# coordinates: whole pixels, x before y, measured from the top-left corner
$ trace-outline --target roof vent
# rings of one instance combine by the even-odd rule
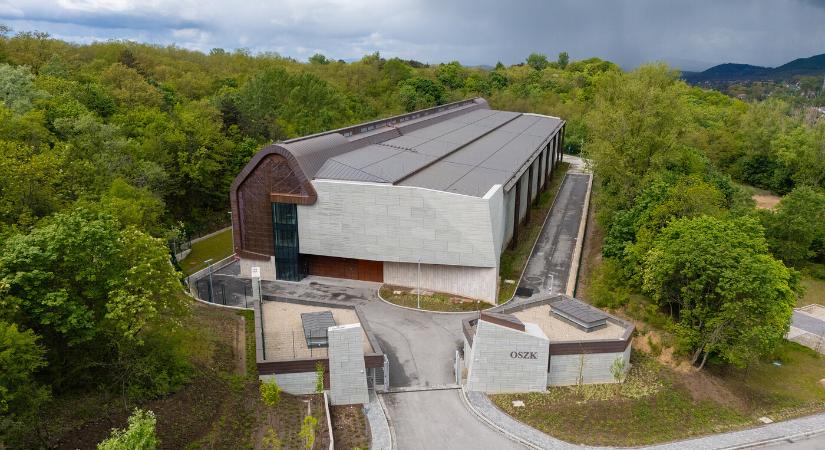
[[[564,299],[551,304],[551,314],[580,329],[586,332],[594,331],[607,326],[607,315],[601,311],[590,306],[580,301],[572,299]]]
[[[301,317],[306,343],[309,348],[316,347],[328,347],[328,328],[337,325],[330,310],[307,313],[302,313]]]

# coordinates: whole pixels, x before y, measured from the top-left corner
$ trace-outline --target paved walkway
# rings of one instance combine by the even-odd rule
[[[384,411],[380,403],[379,397],[372,392],[370,394],[370,402],[364,406],[365,414],[369,424],[371,439],[370,449],[377,450],[392,450],[392,440],[390,428]]]
[[[516,296],[507,306],[512,306],[532,299],[565,292],[569,278],[585,204],[591,175],[582,173],[568,173],[560,188],[552,208],[536,243],[519,284],[519,288],[532,290],[532,294],[528,297]]]
[[[766,425],[755,428],[739,431],[719,434],[641,448],[652,450],[713,449],[743,448],[752,447],[757,443],[768,442],[779,444],[776,448],[796,448],[791,442],[825,431],[825,414],[812,416]],[[509,416],[494,405],[485,394],[478,392],[467,392],[466,396],[470,405],[477,414],[482,416],[491,424],[507,435],[515,436],[531,448],[548,449],[581,449],[585,448],[602,449],[613,447],[589,447],[573,444],[560,440],[527,425]],[[813,442],[823,442],[823,438],[819,436],[813,438]],[[801,445],[797,448],[818,448]]]

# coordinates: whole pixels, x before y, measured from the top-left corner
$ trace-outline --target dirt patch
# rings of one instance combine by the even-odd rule
[[[427,291],[421,289],[420,304],[422,310],[457,312],[483,310],[491,307],[495,305],[483,301],[446,293]],[[416,290],[417,289],[391,285],[383,285],[380,289],[380,293],[381,297],[391,303],[402,306],[413,308],[417,308],[419,299]]]
[[[775,209],[777,205],[781,199],[781,197],[775,195],[767,194],[756,194],[751,197],[756,203],[756,207],[760,209],[766,209],[771,210]]]
[[[581,260],[575,291],[574,292],[577,298],[583,299],[588,302],[593,301],[589,296],[588,290],[592,273],[602,263],[602,255],[601,251],[603,242],[604,234],[595,219],[594,208],[591,203],[588,213],[586,228],[582,252],[583,256]]]
[[[343,405],[331,407],[330,412],[332,423],[335,446],[340,449],[368,448],[370,443],[370,433],[368,423],[364,414],[363,409],[360,405]]]
[[[749,406],[746,400],[732,391],[721,382],[718,377],[713,376],[703,371],[698,371],[694,369],[687,372],[677,372],[679,375],[677,379],[680,384],[689,392],[694,401],[712,401],[742,412],[748,411]]]

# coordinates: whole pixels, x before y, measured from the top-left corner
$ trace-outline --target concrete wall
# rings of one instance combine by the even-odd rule
[[[625,370],[629,369],[631,348],[630,344],[624,352],[612,353],[569,355],[554,355],[550,356],[547,386],[560,386],[581,384],[612,383],[616,382],[611,370],[612,365],[616,359],[622,359],[625,363]]]
[[[369,402],[362,341],[362,329],[360,324],[349,324],[328,328],[329,349],[330,391],[330,400],[333,405],[364,404]]]
[[[496,226],[491,211],[491,201],[501,201],[501,195],[489,195],[482,198],[419,188],[384,184],[315,180],[313,184],[318,194],[318,200],[314,205],[298,206],[299,244],[301,253],[395,262],[416,262],[420,256],[422,263],[482,267],[498,267],[500,246],[495,245]]]
[[[520,186],[520,192],[519,217],[519,221],[522,221],[526,215],[528,204],[527,196],[528,176],[529,178],[528,171],[525,171],[519,180]]]
[[[246,278],[251,278],[251,267],[260,267],[261,271],[261,280],[276,280],[276,271],[274,257],[271,257],[270,260],[256,260],[244,258],[241,258],[239,262],[240,268],[240,276]]]
[[[470,354],[465,356],[469,368],[466,385],[467,390],[487,392],[516,392],[545,391],[547,381],[547,368],[549,352],[549,340],[542,334],[538,336],[480,320],[476,327],[476,332]],[[535,352],[536,359],[526,359],[513,357],[513,352]],[[537,326],[530,324],[525,325],[534,327],[535,332],[541,333]]]
[[[513,188],[508,192],[506,192],[504,201],[506,213],[505,220],[505,227],[503,243],[501,248],[502,252],[512,239],[513,235],[513,226],[515,210],[515,188]]]
[[[498,271],[496,267],[491,268],[421,264],[420,283],[422,290],[429,290],[454,294],[495,303],[497,296]],[[384,283],[414,288],[418,286],[418,265],[414,263],[404,263],[384,262]]]
[[[292,373],[268,375],[260,375],[260,379],[264,382],[274,379],[282,390],[290,394],[297,395],[311,394],[315,393],[317,376],[315,372],[304,372],[300,373]]]

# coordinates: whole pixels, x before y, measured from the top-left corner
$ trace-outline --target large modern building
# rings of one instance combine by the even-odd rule
[[[530,205],[545,188],[553,169],[561,159],[565,122],[559,118],[533,114],[491,110],[484,99],[476,98],[394,117],[269,145],[256,154],[235,180],[231,189],[235,253],[240,257],[242,274],[248,277],[251,266],[261,267],[261,278],[297,281],[309,275],[376,281],[415,288],[420,281],[421,288],[491,301],[497,297],[500,252],[518,240],[520,224],[529,219]]]

